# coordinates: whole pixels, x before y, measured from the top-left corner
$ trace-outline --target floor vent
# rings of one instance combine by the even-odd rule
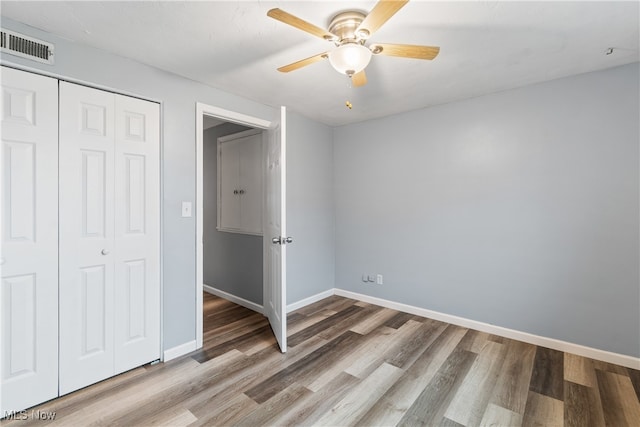
[[[54,64],[54,45],[50,43],[30,37],[11,31],[2,29],[0,33],[0,51],[6,53],[29,59],[46,64]]]

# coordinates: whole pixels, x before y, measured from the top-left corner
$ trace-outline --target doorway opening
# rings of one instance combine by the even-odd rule
[[[205,115],[203,119],[203,219],[203,287],[205,291],[263,314],[263,210],[264,200],[263,175],[264,153],[263,130],[225,121]]]
[[[205,169],[213,156],[209,146],[205,149],[205,121],[212,130],[209,140],[215,135],[217,144],[214,150],[216,161],[216,184],[225,182],[217,172],[222,169],[217,158],[220,144],[230,143],[226,147],[234,146],[229,141],[246,137],[257,137],[261,147],[261,154],[253,154],[263,166],[262,194],[260,198],[262,230],[258,233],[238,233],[246,236],[225,236],[220,242],[236,246],[236,253],[240,252],[245,260],[247,254],[242,248],[252,251],[250,271],[251,283],[249,288],[229,292],[212,286],[208,290],[232,301],[260,312],[267,317],[282,351],[286,351],[286,276],[285,272],[286,254],[283,235],[286,231],[285,210],[286,170],[285,125],[286,109],[281,107],[279,116],[272,121],[200,103],[196,107],[196,349],[203,347],[203,300],[205,264],[205,204],[211,209],[212,195],[220,192],[206,185]],[[217,223],[206,225],[207,233],[211,232],[212,225],[216,231],[237,231],[238,224],[221,223],[220,219],[225,217],[220,207],[233,205],[237,199],[225,202],[216,197]],[[232,187],[228,190],[241,195],[249,195],[245,187]],[[232,269],[238,271],[242,266],[242,259],[238,259]],[[262,288],[256,287],[261,269],[262,275]],[[262,304],[257,303],[260,291],[262,292]],[[242,293],[248,297],[239,297],[231,292]],[[221,248],[210,248],[213,254]],[[207,174],[210,182],[212,177],[209,170]],[[261,264],[258,255],[262,257]]]

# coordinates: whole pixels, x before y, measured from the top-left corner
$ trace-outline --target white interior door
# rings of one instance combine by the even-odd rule
[[[264,308],[278,343],[282,352],[286,352],[287,347],[286,322],[286,190],[286,107],[281,107],[280,118],[268,133],[266,183],[266,207],[264,240],[265,244],[266,270],[264,292]]]
[[[60,81],[60,138],[59,143],[60,165],[59,192],[60,214],[60,322],[60,393],[64,394],[114,375],[114,184],[114,94]]]
[[[114,251],[115,275],[115,374],[120,373],[159,358],[160,352],[159,203],[159,104],[153,103],[116,94],[115,99],[115,234]]]
[[[2,286],[0,294],[1,326],[0,356],[1,364],[0,417],[58,396],[58,213],[58,127],[57,80],[3,67],[0,72],[1,92],[0,108],[2,147],[0,154],[2,169],[0,176],[1,224],[1,238],[0,263]]]

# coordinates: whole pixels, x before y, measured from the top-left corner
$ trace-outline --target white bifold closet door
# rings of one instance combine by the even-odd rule
[[[60,285],[60,394],[65,394],[132,368],[159,358],[160,349],[159,228],[159,108],[157,104],[60,81]]]
[[[0,267],[2,279],[0,298],[0,336],[1,383],[0,392],[0,417],[58,396],[58,118],[58,80],[2,67],[0,68],[1,100],[0,110],[2,145],[0,153],[1,231]]]

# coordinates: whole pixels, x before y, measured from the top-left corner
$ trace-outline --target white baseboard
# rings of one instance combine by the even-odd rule
[[[409,305],[336,288],[333,290],[335,295],[341,296],[381,306],[416,315],[476,330],[557,350],[636,369],[640,369],[640,358],[606,351],[568,342],[536,335],[485,323]]]
[[[203,289],[204,291],[217,296],[225,299],[242,306],[257,312],[261,314],[264,314],[263,306],[252,302],[224,291],[218,289],[209,285],[204,284]]]
[[[191,352],[197,349],[196,339],[166,350],[163,353],[163,362],[167,362],[170,360],[174,359]]]
[[[287,313],[291,312],[333,295],[336,295],[361,301],[428,318],[520,341],[561,351],[640,370],[640,358],[611,352],[564,341],[532,334],[469,319],[371,296],[354,292],[333,288],[288,305],[287,306]],[[243,306],[260,313],[265,314],[262,306],[207,285],[203,285],[205,291]],[[164,351],[164,360],[166,361],[196,349],[195,341]]]
[[[335,289],[331,289],[327,290],[303,299],[293,303],[287,305],[286,309],[287,313],[289,313],[296,310],[316,302],[331,296],[335,294]]]

